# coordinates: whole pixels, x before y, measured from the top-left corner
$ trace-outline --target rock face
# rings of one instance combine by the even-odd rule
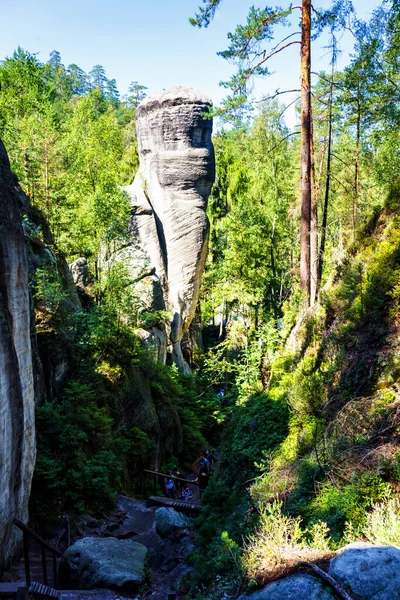
[[[0,563],[7,564],[11,557],[18,539],[17,529],[11,524],[13,516],[27,521],[28,502],[35,459],[34,395],[34,379],[31,340],[31,310],[28,285],[28,266],[26,248],[20,216],[16,184],[11,173],[7,155],[0,141],[0,467]]]
[[[362,600],[392,600],[400,598],[400,550],[393,547],[375,546],[363,544],[362,547],[349,548],[338,555],[330,562],[329,574],[355,594]]]
[[[162,537],[166,537],[178,529],[186,527],[190,527],[193,525],[193,521],[189,518],[176,511],[172,508],[162,507],[156,510],[156,528],[158,532]]]
[[[331,600],[335,597],[325,586],[312,576],[307,574],[299,574],[271,583],[261,590],[248,595],[241,595],[238,600],[299,600],[303,599],[312,600]]]
[[[60,584],[66,589],[86,589],[105,588],[130,593],[137,591],[138,586],[142,583],[145,577],[145,566],[147,551],[144,545],[128,540],[119,540],[111,537],[102,539],[96,538],[83,538],[68,548],[62,557],[59,569]]]
[[[389,600],[400,599],[400,550],[394,547],[373,545],[362,542],[356,542],[341,549],[335,558],[331,560],[328,573],[337,583],[360,600]],[[238,600],[296,600],[303,598],[309,600],[327,600],[337,597],[329,587],[309,574],[298,574],[275,582],[252,594],[239,596]]]
[[[200,92],[190,88],[178,86],[144,101],[137,109],[137,132],[140,164],[138,172],[132,185],[125,188],[132,201],[133,210],[130,228],[134,245],[144,253],[147,265],[152,271],[153,287],[162,289],[162,302],[158,299],[173,316],[166,333],[173,359],[181,370],[188,370],[183,358],[180,343],[194,316],[197,302],[201,276],[203,271],[207,252],[208,224],[206,213],[207,201],[215,175],[214,153],[211,140],[212,122],[201,115],[211,107],[211,101]]]

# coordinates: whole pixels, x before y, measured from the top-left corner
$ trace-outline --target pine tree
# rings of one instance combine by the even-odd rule
[[[104,95],[106,89],[107,81],[108,81],[106,76],[104,67],[101,65],[95,65],[89,73],[89,80],[92,89],[98,87]]]

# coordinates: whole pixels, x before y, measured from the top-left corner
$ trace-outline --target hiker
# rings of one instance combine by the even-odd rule
[[[217,460],[217,457],[208,449],[206,449],[204,455],[205,453],[205,458],[209,461],[210,465],[210,468],[211,470],[214,464]]]
[[[193,497],[193,493],[188,484],[185,484],[182,490],[181,496],[183,501],[186,502],[190,502],[190,501]]]
[[[183,476],[178,469],[179,468],[174,468],[172,471],[173,478],[183,478]],[[175,482],[176,490],[180,496],[182,493],[182,482],[178,481]]]
[[[164,477],[164,485],[166,496],[172,499],[175,499],[175,486],[171,470],[167,470],[167,475],[168,476]]]
[[[209,472],[206,466],[204,464],[200,466],[199,472],[197,477],[194,481],[199,485],[200,498],[206,489],[208,485],[209,481]]]
[[[199,469],[198,474],[199,474],[202,467],[204,467],[207,473],[207,475],[209,475],[210,467],[210,463],[203,453],[201,453],[199,458],[198,461]]]

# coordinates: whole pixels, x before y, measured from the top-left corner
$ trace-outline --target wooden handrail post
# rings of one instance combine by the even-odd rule
[[[23,531],[23,543],[24,559],[25,571],[26,585],[29,589],[30,583],[31,585],[30,568],[29,547],[29,542],[28,533],[25,531]]]
[[[47,567],[46,560],[46,552],[44,547],[41,548],[42,567],[43,577],[43,581],[44,585],[48,585]]]
[[[53,584],[55,589],[59,588],[58,587],[58,580],[57,565],[57,561],[55,553],[53,553]]]

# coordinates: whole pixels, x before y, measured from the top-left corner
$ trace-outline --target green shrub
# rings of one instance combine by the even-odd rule
[[[356,527],[350,523],[346,523],[345,537],[349,543],[361,539],[376,544],[391,545],[400,548],[400,500],[397,498],[386,499],[383,503],[372,504],[372,511],[367,514],[364,524],[360,527]]]

